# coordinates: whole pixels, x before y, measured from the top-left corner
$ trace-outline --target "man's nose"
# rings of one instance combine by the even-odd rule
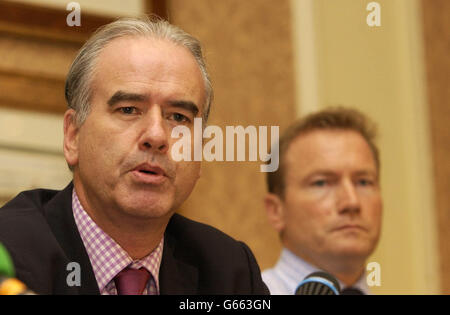
[[[141,125],[142,131],[141,137],[139,143],[139,148],[144,151],[149,150],[153,150],[160,153],[167,153],[169,145],[168,140],[168,134],[169,134],[161,109],[157,106],[153,106],[148,112],[144,114],[144,118]]]
[[[340,213],[344,213],[355,214],[360,212],[361,206],[359,196],[355,185],[352,180],[348,179],[347,180],[343,180],[339,187],[337,205]]]

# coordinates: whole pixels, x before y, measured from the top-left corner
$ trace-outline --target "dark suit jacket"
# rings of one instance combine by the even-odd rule
[[[38,189],[23,192],[0,209],[0,242],[10,251],[16,270],[16,276],[32,290],[40,294],[99,294],[97,283],[87,254],[75,223],[72,212],[72,191],[73,185],[69,184],[63,191]],[[267,294],[268,290],[262,281],[259,268],[251,251],[244,243],[236,241],[223,233],[209,226],[192,221],[176,213],[171,219],[166,229],[163,253],[159,277],[161,294]],[[70,262],[77,262],[81,267],[81,286],[68,286],[66,279],[73,270],[67,267]]]

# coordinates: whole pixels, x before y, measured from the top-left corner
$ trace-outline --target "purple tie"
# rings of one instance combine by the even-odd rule
[[[142,295],[145,288],[150,277],[150,273],[144,268],[136,269],[132,269],[127,267],[117,274],[114,280],[116,287],[118,295]]]

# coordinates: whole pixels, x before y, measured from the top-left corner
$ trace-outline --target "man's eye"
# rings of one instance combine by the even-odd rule
[[[327,181],[325,180],[317,180],[312,182],[312,186],[319,187],[324,187],[327,183]]]
[[[182,114],[178,113],[173,113],[172,115],[172,119],[177,122],[188,122],[190,121],[189,118]]]
[[[362,186],[368,186],[373,184],[374,183],[370,180],[366,179],[359,179],[358,182],[359,185]]]
[[[121,107],[120,110],[122,113],[129,115],[135,113],[136,109],[135,107]]]

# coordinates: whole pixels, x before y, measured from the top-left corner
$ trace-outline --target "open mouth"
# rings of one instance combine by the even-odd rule
[[[168,179],[164,170],[156,165],[151,165],[146,163],[140,165],[134,169],[131,173],[134,174],[134,178],[137,182],[147,184],[158,185],[163,183],[167,181]]]
[[[139,172],[152,175],[159,175],[157,172],[153,171],[143,170],[139,170]]]
[[[159,175],[164,176],[166,175],[164,170],[158,166],[156,165],[152,165],[145,163],[136,167],[134,170],[139,172],[140,173],[150,175]]]

